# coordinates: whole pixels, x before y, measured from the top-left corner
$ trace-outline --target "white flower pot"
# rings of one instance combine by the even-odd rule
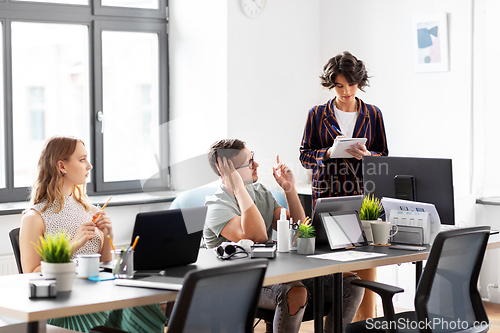
[[[41,271],[44,278],[55,278],[57,282],[57,292],[71,291],[74,278],[75,278],[76,266],[76,262],[72,261],[68,263],[49,263],[42,261],[41,264]]]
[[[363,227],[368,243],[369,244],[371,244],[373,242],[373,238],[371,228],[371,222],[375,221],[377,220],[361,220]]]
[[[315,238],[297,238],[297,253],[300,254],[307,255],[314,254],[315,250]]]

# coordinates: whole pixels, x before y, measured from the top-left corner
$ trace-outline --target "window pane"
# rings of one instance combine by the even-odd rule
[[[88,26],[77,25],[14,22],[12,22],[12,54],[14,159],[14,187],[31,186],[36,178],[36,168],[39,156],[45,140],[54,135],[71,135],[81,138],[90,148],[89,113],[89,93]]]
[[[103,146],[104,166],[104,182],[146,179],[158,172],[159,148],[158,136],[159,116],[159,83],[158,38],[157,34],[149,33],[103,31],[102,35],[103,101],[104,124]]]
[[[0,23],[0,76],[0,138],[1,136],[0,143],[0,188],[5,188],[6,186],[5,179],[6,175],[6,171],[5,164],[6,163],[5,156],[5,141],[3,138],[5,137],[4,116],[4,94],[3,96],[4,88],[3,84],[4,82],[3,57],[4,52],[3,35],[3,25],[1,21]]]
[[[131,8],[156,9],[160,8],[159,7],[159,5],[158,0],[102,0],[102,6],[124,7]]]
[[[35,2],[52,3],[61,4],[80,5],[87,5],[89,4],[88,0],[13,0],[16,1],[26,1]]]

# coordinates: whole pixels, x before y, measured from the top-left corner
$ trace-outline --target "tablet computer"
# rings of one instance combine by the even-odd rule
[[[367,246],[368,243],[357,211],[340,211],[338,212],[327,212],[319,214],[327,236],[331,249],[333,250],[350,248],[363,246]]]
[[[355,210],[359,212],[361,208],[363,199],[363,195],[358,195],[354,196],[337,197],[319,198],[317,199],[313,214],[312,223],[316,230],[316,245],[324,245],[328,244],[328,241],[323,225],[319,216],[320,213],[328,212],[341,211],[353,211]]]

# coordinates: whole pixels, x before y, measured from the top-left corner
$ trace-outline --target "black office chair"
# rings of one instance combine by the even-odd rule
[[[372,281],[352,281],[356,285],[365,287],[381,295],[385,317],[349,324],[346,328],[346,333],[371,332],[457,332],[461,331],[471,333],[487,332],[489,328],[489,321],[477,287],[478,279],[488,240],[490,227],[473,227],[456,229],[442,232],[437,235],[432,246],[425,268],[418,285],[414,301],[415,311],[406,312],[395,314],[391,298],[396,294],[405,290]]]
[[[19,274],[23,274],[21,263],[20,249],[19,242],[19,236],[20,228],[18,227],[19,228],[14,228],[10,230],[9,235],[12,247],[19,273]]]
[[[217,332],[222,333],[233,333],[244,332],[249,333],[253,331],[253,323],[263,281],[268,262],[264,260],[246,260],[238,263],[231,263],[215,268],[190,272],[185,279],[183,287],[176,300],[168,326],[168,333],[194,332],[201,333]]]

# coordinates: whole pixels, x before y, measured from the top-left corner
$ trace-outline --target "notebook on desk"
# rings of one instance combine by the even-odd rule
[[[132,237],[132,242],[137,236],[141,236],[134,252],[134,269],[139,272],[144,271],[157,271],[172,267],[183,266],[193,263],[197,260],[207,210],[206,206],[141,213],[137,214]]]

